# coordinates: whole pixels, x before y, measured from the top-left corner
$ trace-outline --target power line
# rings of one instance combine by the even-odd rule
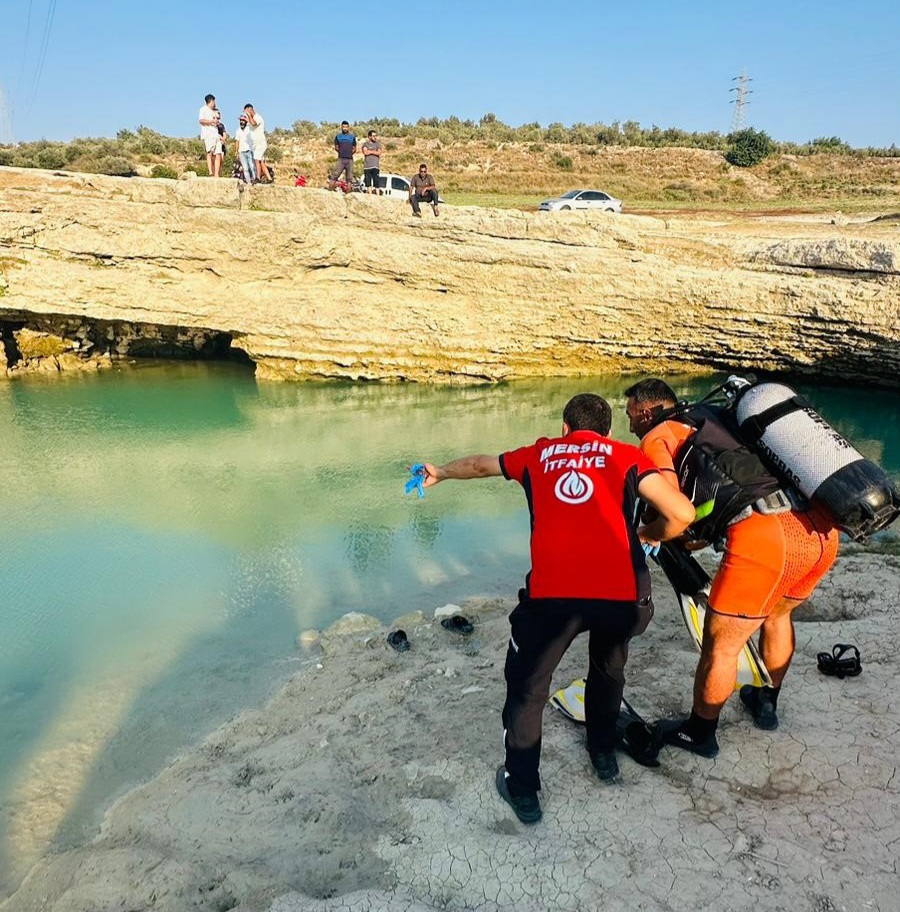
[[[43,71],[51,35],[57,0],[50,0],[39,52],[37,66],[33,82],[31,95],[23,118],[27,120],[38,92]]]
[[[18,97],[19,92],[25,73],[27,54],[30,36],[33,6],[33,0],[29,0],[23,46],[22,56],[16,84],[15,96]]]
[[[737,86],[734,86],[728,91],[737,93],[735,98],[730,102],[734,104],[735,108],[731,126],[731,132],[733,133],[743,129],[745,122],[745,110],[746,106],[749,102],[746,96],[753,92],[748,87],[749,82],[753,80],[743,72],[740,76],[733,77],[732,81],[737,82]]]

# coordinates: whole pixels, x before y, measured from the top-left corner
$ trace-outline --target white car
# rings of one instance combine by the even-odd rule
[[[539,211],[560,211],[578,209],[597,209],[609,212],[622,212],[622,201],[601,191],[581,189],[572,190],[557,198],[546,200],[540,204]]]
[[[381,195],[396,199],[401,199],[408,202],[410,182],[408,178],[396,174],[383,172],[379,174],[378,182],[378,186],[381,191]],[[439,202],[444,204],[444,201],[439,195]]]

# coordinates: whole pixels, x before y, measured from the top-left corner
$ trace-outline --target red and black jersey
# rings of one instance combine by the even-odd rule
[[[636,532],[637,483],[646,475],[658,471],[651,461],[636,447],[604,437],[596,432],[581,430],[556,439],[542,438],[532,445],[502,454],[499,461],[505,478],[521,483],[528,501],[532,524],[531,546],[532,568],[527,586],[530,598],[566,598],[629,601],[650,596],[650,581],[643,551]]]

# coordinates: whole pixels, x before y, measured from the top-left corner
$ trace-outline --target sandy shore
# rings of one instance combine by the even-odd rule
[[[692,912],[699,909],[897,912],[900,892],[900,702],[896,697],[900,557],[845,554],[805,611],[798,627],[798,653],[780,702],[781,730],[769,734],[753,728],[734,700],[726,709],[720,731],[722,752],[714,762],[667,750],[660,770],[645,770],[623,757],[621,783],[605,786],[592,776],[580,729],[548,709],[545,718],[543,824],[526,830],[494,793],[493,774],[501,759],[502,668],[511,603],[481,602],[463,606],[477,628],[468,640],[443,630],[429,615],[402,619],[414,648],[398,655],[384,643],[385,628],[326,632],[311,662],[265,708],[242,714],[147,784],[129,793],[110,810],[93,844],[43,859],[1,912],[172,912],[229,910],[300,912],[437,909]],[[649,718],[685,710],[696,657],[667,586],[656,579],[657,616],[647,633],[633,644],[627,695]],[[842,681],[818,674],[814,656],[837,642],[855,642],[863,653],[863,675]],[[582,673],[587,643],[578,642],[556,675],[560,687]]]

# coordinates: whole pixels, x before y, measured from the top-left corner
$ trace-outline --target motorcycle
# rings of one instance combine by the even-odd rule
[[[342,179],[335,181],[331,181],[326,185],[324,189],[329,190],[339,190],[345,194],[353,192],[361,193],[365,193],[366,189],[362,178],[355,178],[349,183]]]
[[[233,166],[232,173],[232,177],[244,181],[245,179],[244,170],[239,159],[236,159]],[[270,162],[267,165],[272,180],[266,181],[259,181],[254,177],[252,184],[265,184],[274,183],[276,179],[275,165]]]

